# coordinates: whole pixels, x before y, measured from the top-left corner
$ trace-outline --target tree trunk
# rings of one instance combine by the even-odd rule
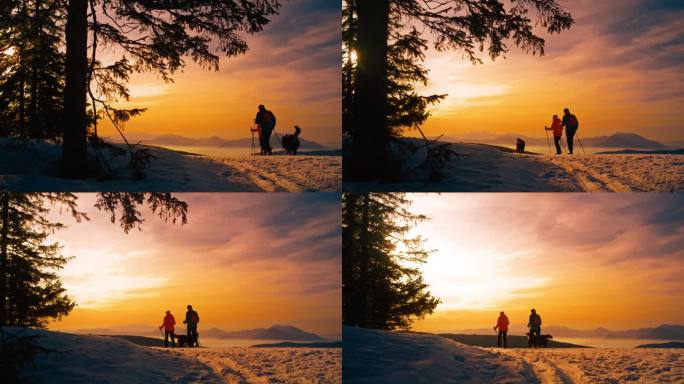
[[[29,108],[29,138],[39,138],[41,135],[39,124],[38,109],[39,82],[38,78],[39,74],[38,64],[39,66],[38,53],[39,49],[34,46],[33,49],[34,51],[30,59],[30,88],[31,88]],[[36,0],[34,4],[33,23],[33,35],[34,43],[40,45],[44,44],[40,40],[40,29],[41,21],[40,16],[41,0]]]
[[[2,226],[0,234],[0,326],[6,326],[7,316],[7,308],[6,301],[8,284],[7,283],[7,267],[8,255],[7,251],[8,245],[9,217],[9,192],[1,192],[2,208]]]
[[[355,179],[375,179],[383,176],[383,170],[386,165],[386,148],[389,138],[387,124],[387,45],[389,29],[389,0],[375,0],[371,1],[358,1],[357,6],[357,16],[358,38],[356,43],[357,57],[357,63],[353,107],[354,140],[351,176]]]
[[[64,95],[63,158],[63,175],[68,178],[80,178],[85,176],[87,172],[86,106],[87,72],[88,68],[87,57],[87,0],[68,0],[68,12],[66,28],[66,77]]]
[[[369,220],[370,200],[371,198],[369,193],[365,193],[363,197],[362,217],[361,232],[359,237],[359,241],[361,249],[360,262],[359,296],[360,300],[359,311],[359,327],[366,327],[368,316],[367,312],[368,308],[367,304],[369,293],[368,279],[369,257],[368,249],[369,245],[368,242]]]

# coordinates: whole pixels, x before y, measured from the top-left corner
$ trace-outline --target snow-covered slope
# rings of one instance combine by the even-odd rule
[[[24,151],[15,145],[12,139],[0,138],[0,189],[15,191],[82,191],[200,191],[204,192],[259,191],[318,191],[335,192],[341,190],[341,157],[312,155],[294,156],[256,156],[218,157],[202,156],[156,147],[148,147],[151,154],[155,157],[144,171],[146,177],[140,180],[132,180],[127,157],[112,157],[109,162],[115,176],[106,180],[91,178],[83,180],[68,180],[57,177],[62,150],[57,145],[43,142],[33,144]]]
[[[430,181],[430,169],[425,166],[426,151],[420,148],[414,155],[403,155],[407,160],[402,182],[344,182],[345,191],[421,191],[464,192],[541,192],[557,191],[570,192],[584,191],[591,192],[604,191],[608,192],[645,191],[673,192],[684,190],[684,155],[613,155],[581,154],[556,156],[533,154],[519,154],[504,148],[481,144],[454,143],[449,147],[461,156],[455,157],[441,170],[442,178],[438,181]],[[421,145],[417,139],[401,139]]]
[[[389,332],[348,327],[343,327],[343,375],[345,383],[477,383],[527,383],[530,378],[534,378],[531,368],[523,363],[522,359],[455,342],[435,335]]]
[[[523,359],[531,366],[539,383],[680,383],[684,382],[684,351],[678,350],[637,348],[603,349],[594,349],[509,349],[502,353],[509,356]]]
[[[220,374],[226,383],[245,384],[249,383],[260,384],[280,383],[303,384],[338,384],[342,382],[342,353],[340,348],[198,348],[200,349],[178,349],[173,352],[192,357],[211,367]]]
[[[142,347],[124,340],[103,336],[89,336],[28,329],[21,332],[25,335],[37,334],[41,335],[38,344],[51,352],[41,353],[21,372],[21,379],[31,384],[75,384],[98,383],[118,384],[211,383],[223,383],[222,378],[207,365],[195,359],[165,350]]]
[[[399,333],[344,327],[343,332],[343,375],[345,383],[558,383],[570,384],[591,383],[684,383],[684,350],[676,349],[621,348],[617,349],[590,348],[536,349],[521,348],[507,349],[472,347],[430,334]]]
[[[39,353],[21,373],[21,379],[30,384],[84,384],[88,383],[119,384],[165,384],[169,383],[196,384],[238,383],[242,384],[295,383],[306,384],[341,383],[342,355],[340,348],[183,348],[169,349],[158,347],[144,347],[117,337],[81,335],[30,329],[9,329],[10,335],[20,331],[23,336],[39,335],[38,344],[50,353]]]

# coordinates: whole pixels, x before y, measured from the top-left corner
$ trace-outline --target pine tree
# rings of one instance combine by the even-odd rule
[[[0,14],[0,134],[34,138],[57,139],[61,138],[61,120],[64,82],[64,53],[60,52],[60,46],[62,42],[63,8],[61,1],[51,0],[8,0]]]
[[[203,66],[217,69],[219,57],[210,51],[210,44],[214,39],[220,51],[230,57],[245,53],[249,47],[238,33],[243,32],[251,34],[259,32],[269,21],[267,17],[276,13],[279,6],[279,0],[230,0],[224,1],[202,0],[183,1],[167,0],[68,0],[66,31],[66,79],[64,105],[64,118],[63,172],[66,177],[75,178],[83,177],[87,172],[87,127],[86,98],[90,98],[94,117],[98,116],[97,107],[101,107],[117,129],[132,116],[142,113],[141,109],[114,109],[108,99],[114,96],[126,98],[128,93],[124,83],[133,72],[152,71],[169,82],[174,72],[184,67],[186,56]],[[104,45],[117,48],[124,52],[123,57],[111,65],[103,66],[98,63],[96,56],[98,47]],[[91,53],[88,59],[88,28],[93,32],[90,47]],[[90,88],[92,82],[99,88],[101,98]]]
[[[67,296],[57,273],[71,258],[61,255],[59,243],[48,243],[48,237],[55,231],[63,228],[63,224],[50,222],[47,217],[49,210],[48,204],[61,204],[66,206],[78,221],[86,216],[76,210],[76,198],[73,194],[27,193],[18,193],[2,192],[0,196],[0,207],[2,218],[0,233],[0,326],[45,327],[49,320],[66,316],[76,304]]]
[[[408,209],[410,202],[403,194],[365,194],[345,193],[342,200],[343,220],[342,224],[343,248],[343,322],[348,325],[370,328],[385,329],[409,328],[413,321],[433,312],[440,301],[428,292],[428,287],[424,282],[418,265],[425,262],[430,252],[423,248],[423,239],[419,237],[409,237],[409,232],[418,222],[428,219],[424,216],[413,214]]]
[[[349,126],[343,126],[344,131],[353,136],[350,167],[348,174],[351,179],[375,179],[384,177],[391,162],[387,155],[387,145],[393,136],[401,133],[408,120],[416,127],[426,119],[425,106],[439,101],[440,95],[421,97],[405,87],[404,94],[397,100],[396,92],[412,82],[422,82],[427,72],[421,72],[422,53],[428,48],[420,33],[430,33],[434,39],[434,47],[439,51],[452,50],[462,52],[472,63],[482,63],[477,53],[486,51],[492,61],[509,51],[508,41],[528,53],[543,55],[545,40],[535,34],[534,26],[538,24],[551,33],[557,33],[570,28],[573,23],[571,15],[554,0],[518,0],[507,6],[504,0],[451,0],[436,2],[427,2],[420,0],[378,0],[356,3],[353,20],[356,31],[354,45],[356,59],[351,97],[342,100],[350,103],[347,113]],[[400,110],[409,111],[405,121],[393,121],[390,117],[392,99]],[[409,60],[415,68],[397,75],[397,58],[401,58],[403,52],[403,60]],[[536,24],[529,16],[530,11],[536,12]],[[400,50],[393,52],[392,46]],[[402,41],[410,45],[402,45]]]

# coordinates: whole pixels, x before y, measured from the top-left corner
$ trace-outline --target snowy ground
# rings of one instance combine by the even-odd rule
[[[584,349],[565,348],[561,349],[503,349],[473,347],[430,334],[409,334],[345,327],[343,331],[344,348],[343,355],[343,374],[345,383],[561,383],[569,384],[580,383],[680,383],[684,381],[684,351],[679,349]]]
[[[296,383],[300,384],[329,383],[342,383],[342,353],[340,348],[212,348],[204,349],[175,349],[174,353],[192,357],[207,365],[220,374],[226,383]]]
[[[217,157],[200,156],[158,147],[149,147],[152,154],[156,157],[145,170],[146,177],[140,180],[134,180],[130,177],[131,171],[127,168],[128,160],[123,157],[112,158],[109,162],[115,174],[114,178],[103,180],[93,178],[82,180],[67,180],[57,177],[61,148],[55,145],[46,143],[33,144],[25,151],[14,145],[12,139],[0,138],[0,188],[15,191],[218,191],[288,191],[292,192],[309,191],[337,192],[341,190],[341,156],[334,151],[316,153],[311,155],[291,156],[280,155],[267,157],[255,156]]]
[[[452,159],[449,165],[442,170],[443,178],[435,183],[429,180],[429,171],[425,166],[421,166],[426,157],[424,150],[420,150],[408,158],[407,165],[404,176],[407,181],[396,183],[366,182],[344,182],[344,189],[348,191],[437,191],[500,192],[561,191],[570,192],[585,191],[589,192],[604,191],[612,192],[639,191],[679,192],[684,190],[684,155],[627,155],[623,154],[605,155],[592,154],[555,156],[532,154],[518,154],[504,148],[481,144],[451,143],[451,149],[460,155]]]
[[[522,359],[531,366],[539,383],[684,383],[684,352],[680,349],[641,349],[631,348],[609,349],[572,349],[549,349],[545,350],[515,349],[506,350],[503,354]]]
[[[41,353],[21,372],[21,379],[30,384],[54,383],[58,384],[105,383],[109,384],[224,383],[260,384],[273,383],[311,384],[316,383],[341,383],[341,350],[337,348],[228,348],[220,349],[206,348],[190,349],[184,348],[172,349],[143,347],[118,338],[103,336],[89,336],[29,329],[21,332],[25,335],[40,334],[39,345],[48,349],[50,353]]]

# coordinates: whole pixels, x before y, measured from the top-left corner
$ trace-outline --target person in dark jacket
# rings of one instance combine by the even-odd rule
[[[266,109],[264,105],[259,105],[257,114],[255,118],[255,123],[259,126],[260,138],[260,143],[263,155],[272,155],[272,149],[270,146],[270,138],[276,124],[276,118],[274,114],[270,111]]]
[[[542,322],[541,318],[539,314],[537,314],[535,309],[531,309],[531,313],[529,317],[528,325],[527,325],[530,329],[530,333],[535,339],[536,340],[540,337],[541,333],[541,326]]]
[[[569,154],[573,154],[573,147],[574,137],[579,127],[579,123],[577,117],[573,114],[572,114],[568,108],[564,108],[564,116],[562,122],[562,126],[565,127]]]
[[[187,335],[189,340],[189,346],[191,347],[195,346],[199,347],[197,326],[199,322],[199,316],[197,312],[193,310],[192,306],[188,304],[185,319],[183,322],[187,327]]]

